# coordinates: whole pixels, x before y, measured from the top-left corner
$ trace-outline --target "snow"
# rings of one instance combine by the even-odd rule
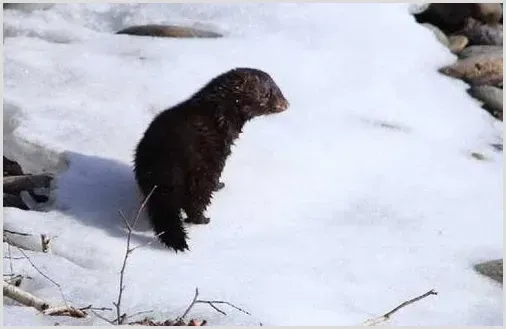
[[[14,238],[37,251],[27,253],[35,264],[61,286],[67,300],[78,306],[110,307],[117,297],[118,279],[126,243],[126,231],[117,210],[133,217],[140,204],[132,171],[133,151],[154,114],[190,96],[212,77],[236,66],[256,67],[270,73],[292,105],[287,112],[274,116],[259,118],[247,124],[228,161],[222,177],[227,187],[216,194],[208,211],[212,221],[209,225],[188,227],[191,252],[175,254],[156,241],[134,251],[128,261],[122,308],[128,314],[154,309],[149,315],[160,321],[182,315],[198,286],[201,299],[228,301],[250,312],[251,316],[222,305],[227,315],[219,314],[207,305],[197,305],[188,317],[206,319],[214,325],[357,325],[369,318],[379,316],[404,301],[434,288],[438,293],[400,311],[390,321],[394,325],[502,325],[503,287],[473,271],[476,262],[502,257],[502,156],[489,145],[502,140],[502,127],[465,93],[466,84],[438,74],[437,69],[456,59],[427,29],[415,23],[406,4],[59,4],[38,9],[4,10],[4,154],[19,161],[24,170],[58,172],[54,204],[40,212],[4,208],[4,227],[34,235]],[[131,25],[149,23],[182,24],[203,27],[225,34],[221,39],[164,39],[116,35],[112,32]],[[93,315],[90,319],[50,318],[4,300],[4,325],[105,324]],[[20,287],[60,305],[63,299],[57,287],[34,270],[26,260],[13,260],[14,271],[32,276]],[[142,216],[132,240],[133,245],[150,243],[153,235],[146,217]],[[38,252],[41,232],[53,236],[51,255]],[[483,153],[487,161],[472,159],[471,152]],[[4,272],[9,272],[9,260],[3,259]],[[105,317],[114,318],[114,312],[101,312]]]

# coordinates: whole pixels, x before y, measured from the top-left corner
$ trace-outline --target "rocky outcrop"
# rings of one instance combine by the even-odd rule
[[[412,8],[412,12],[417,22],[432,30],[439,41],[449,48],[449,50],[459,57],[457,61],[440,69],[440,72],[450,77],[460,79],[469,84],[468,94],[482,102],[482,108],[486,110],[497,119],[502,121],[503,56],[502,52],[503,34],[502,17],[503,13],[502,4],[496,3],[446,3],[444,4],[428,4]]]

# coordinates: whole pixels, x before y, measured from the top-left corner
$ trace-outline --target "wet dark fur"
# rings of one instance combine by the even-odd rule
[[[186,222],[205,224],[210,221],[204,214],[210,202],[213,192],[221,187],[219,179],[234,142],[239,135],[245,123],[254,117],[276,113],[287,109],[288,103],[279,88],[268,74],[260,70],[245,68],[237,68],[220,75],[212,80],[189,99],[160,113],[151,123],[137,147],[135,155],[135,176],[138,184],[145,197],[149,194],[155,185],[157,186],[147,203],[147,210],[155,232],[166,246],[177,251],[188,250],[187,237],[182,221],[181,210],[187,214]]]

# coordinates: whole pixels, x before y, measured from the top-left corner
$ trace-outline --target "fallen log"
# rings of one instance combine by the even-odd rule
[[[31,191],[36,188],[49,188],[52,180],[53,176],[49,174],[38,174],[36,175],[20,175],[4,177],[3,182],[4,193],[13,194],[18,194],[22,191],[26,190]]]
[[[29,208],[24,202],[19,194],[15,195],[13,194],[3,193],[3,207],[13,207],[18,208],[22,210],[29,210]]]
[[[18,163],[9,159],[4,156],[3,157],[3,169],[4,177],[6,176],[19,175],[23,175],[23,171]]]
[[[8,297],[23,305],[34,308],[41,312],[45,310],[50,308],[49,303],[23,290],[19,289],[19,288],[4,281],[3,284],[3,293],[4,297]]]
[[[181,26],[167,25],[150,24],[148,25],[132,26],[116,32],[116,34],[123,34],[139,36],[163,37],[180,38],[218,38],[223,36],[218,33],[210,31],[188,27]]]

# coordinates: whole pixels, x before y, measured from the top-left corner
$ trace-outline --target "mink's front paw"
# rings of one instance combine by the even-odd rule
[[[199,217],[187,217],[185,220],[186,223],[199,224],[207,224],[210,222],[210,218],[203,216]]]
[[[226,185],[222,182],[218,182],[216,186],[215,187],[214,191],[218,191],[224,188],[225,186]]]

